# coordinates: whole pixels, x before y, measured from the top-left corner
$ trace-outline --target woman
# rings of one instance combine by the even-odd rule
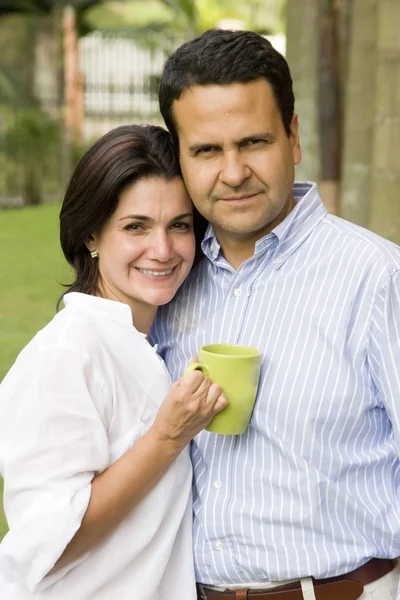
[[[100,600],[189,600],[196,597],[191,552],[191,470],[186,445],[227,403],[219,388],[197,371],[172,385],[164,365],[146,338],[158,306],[171,300],[191,268],[194,256],[193,212],[167,132],[157,127],[123,126],[102,137],[79,162],[68,188],[60,214],[61,247],[75,271],[75,280],[64,297],[65,308],[26,346],[0,387],[0,471],[4,478],[4,506],[10,529],[0,547],[0,597],[5,599]]]

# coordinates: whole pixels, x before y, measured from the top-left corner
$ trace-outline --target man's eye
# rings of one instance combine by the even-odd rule
[[[265,141],[264,139],[256,138],[248,140],[243,144],[246,146],[253,146],[255,145],[264,143]]]
[[[196,156],[201,155],[208,154],[216,150],[216,148],[212,146],[206,146],[202,148],[199,148],[196,152]]]

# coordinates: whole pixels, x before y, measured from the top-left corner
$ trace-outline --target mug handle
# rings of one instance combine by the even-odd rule
[[[184,372],[184,376],[185,376],[196,370],[198,370],[202,372],[205,376],[209,376],[209,373],[207,367],[203,364],[199,362],[195,362],[193,363],[192,363],[186,368]]]

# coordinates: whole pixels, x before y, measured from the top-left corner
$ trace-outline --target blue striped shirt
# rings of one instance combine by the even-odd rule
[[[181,375],[190,358],[203,344],[223,342],[250,345],[260,349],[263,358],[257,399],[250,426],[242,436],[224,436],[203,432],[191,443],[194,469],[194,547],[197,581],[217,585],[284,580],[308,576],[325,577],[346,573],[373,557],[399,557],[400,553],[400,248],[372,233],[329,214],[319,199],[316,184],[296,183],[294,190],[296,205],[292,212],[270,233],[256,243],[254,255],[236,270],[225,260],[210,226],[203,242],[204,260],[194,269],[172,303],[160,309],[151,334],[174,379]]]

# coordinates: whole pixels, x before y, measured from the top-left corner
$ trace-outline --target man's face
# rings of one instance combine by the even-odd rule
[[[293,208],[292,188],[294,180],[294,166],[300,162],[301,156],[298,134],[297,115],[293,118],[290,137],[286,134],[278,107],[269,84],[263,78],[252,82],[223,85],[195,86],[185,90],[173,106],[173,112],[178,131],[181,168],[189,194],[200,213],[211,222],[222,246],[236,239],[256,241],[273,229]]]

